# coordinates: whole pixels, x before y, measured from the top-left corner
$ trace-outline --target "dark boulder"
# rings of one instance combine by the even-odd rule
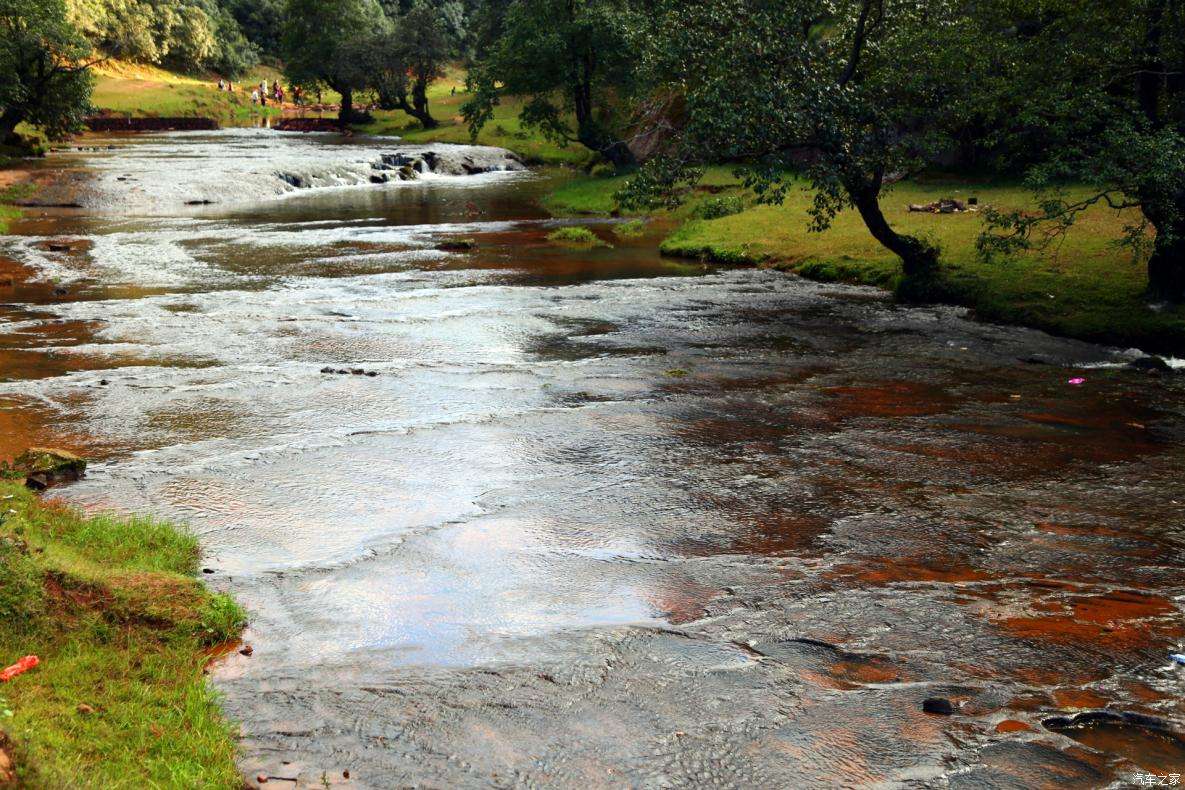
[[[936,697],[924,699],[922,706],[923,711],[930,714],[947,716],[951,715],[955,712],[955,708],[952,702],[946,698]]]

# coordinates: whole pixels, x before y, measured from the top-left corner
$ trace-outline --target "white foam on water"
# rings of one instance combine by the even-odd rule
[[[96,177],[71,200],[87,209],[129,215],[173,215],[187,205],[209,204],[227,206],[258,203],[312,190],[351,188],[384,189],[415,187],[416,183],[450,181],[462,186],[480,187],[498,179],[521,176],[525,168],[508,150],[494,147],[449,144],[407,145],[394,138],[324,138],[260,129],[230,129],[212,132],[151,134],[138,137],[134,145],[85,153],[85,165]],[[435,155],[435,170],[419,173],[416,180],[401,181],[394,177],[387,183],[375,184],[370,179],[377,174],[397,175],[382,157],[398,154],[415,159],[429,152]]]

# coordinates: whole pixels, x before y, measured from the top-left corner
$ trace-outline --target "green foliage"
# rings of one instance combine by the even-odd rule
[[[227,0],[226,8],[232,14],[244,37],[264,54],[273,57],[278,57],[281,53],[281,33],[283,21],[284,5],[283,0]]]
[[[997,37],[1004,89],[993,94],[995,133],[1008,165],[1028,167],[1027,182],[1040,199],[1038,212],[997,212],[990,215],[991,232],[980,240],[984,253],[1012,253],[1059,242],[1080,215],[1100,204],[1114,209],[1139,208],[1140,212],[1125,229],[1123,242],[1148,263],[1150,293],[1172,301],[1185,301],[1185,80],[1185,3],[1180,0],[1122,0],[1101,4],[1056,0],[1036,10],[1030,3],[1013,0],[994,9],[1000,21],[1017,23],[1017,35]],[[1068,198],[1061,186],[1068,181],[1087,183],[1092,191],[1084,197]]]
[[[687,118],[668,155],[654,160],[621,196],[626,204],[673,204],[683,199],[701,176],[703,165],[715,160],[741,161],[744,180],[759,202],[775,204],[785,201],[793,172],[804,171],[813,189],[810,229],[825,232],[842,210],[855,207],[874,237],[901,258],[910,276],[928,277],[937,262],[937,251],[923,240],[897,233],[885,219],[879,203],[893,175],[919,170],[950,141],[972,83],[964,77],[961,64],[979,31],[979,21],[960,0],[921,2],[914,0],[798,0],[774,4],[755,0],[660,0],[655,10],[655,27],[643,37],[647,79]]]
[[[399,109],[418,120],[426,128],[433,128],[438,124],[429,111],[428,89],[433,82],[445,75],[447,59],[455,52],[445,18],[440,9],[423,0],[419,0],[406,12],[393,19],[394,31],[373,36],[361,46],[358,56],[366,62],[367,86],[376,91],[381,109],[389,110]]]
[[[499,21],[500,33],[478,65],[470,73],[470,86],[473,96],[462,109],[474,135],[488,122],[503,93],[524,96],[520,117],[525,126],[539,129],[549,139],[565,144],[576,142],[619,164],[632,163],[632,156],[622,141],[622,120],[613,103],[625,101],[635,88],[636,59],[631,32],[643,28],[644,18],[629,0],[512,0]]]
[[[645,234],[646,224],[644,220],[632,220],[627,222],[618,224],[613,227],[613,234],[619,238],[626,239],[631,239],[640,237]]]
[[[235,80],[260,61],[258,47],[248,41],[231,9],[216,0],[69,0],[69,17],[96,47],[113,56],[145,63],[161,64],[187,71],[210,67]]]
[[[367,54],[375,38],[388,33],[390,23],[376,0],[287,0],[283,38],[283,49],[286,59],[285,71],[291,82],[309,87],[326,85],[342,95],[342,121],[351,121],[353,92],[366,87],[370,81]]]
[[[593,166],[589,171],[589,175],[595,178],[611,178],[617,175],[617,168],[609,163],[602,162]]]
[[[933,240],[946,251],[932,285],[943,300],[971,306],[980,318],[1036,327],[1057,334],[1099,342],[1171,353],[1185,342],[1185,308],[1150,309],[1143,295],[1148,284],[1145,268],[1115,247],[1138,212],[1134,209],[1117,212],[1098,204],[1083,212],[1056,246],[1019,251],[1007,260],[984,260],[975,246],[984,226],[983,214],[967,213],[946,215],[908,212],[908,203],[926,203],[940,196],[977,195],[983,204],[1005,211],[1034,211],[1031,195],[1023,185],[1002,185],[979,181],[925,180],[901,182],[884,208],[887,218],[904,232]],[[733,265],[766,265],[818,280],[860,283],[896,291],[902,281],[898,259],[871,236],[860,218],[851,213],[840,214],[826,234],[809,233],[804,220],[813,204],[808,182],[800,181],[789,190],[783,205],[755,205],[738,214],[709,221],[690,221],[662,242],[663,254]],[[1091,194],[1086,186],[1067,187],[1066,199],[1079,200]]]
[[[44,609],[43,580],[41,570],[31,556],[26,542],[14,534],[4,532],[0,537],[0,619],[16,624],[24,624],[41,615]]]
[[[199,639],[206,645],[217,645],[237,638],[247,623],[246,613],[242,608],[231,596],[221,593],[209,595],[200,610],[199,619],[200,625],[198,633]]]
[[[692,212],[692,217],[696,219],[710,220],[741,213],[745,208],[744,200],[738,195],[725,196],[708,198],[696,205]]]
[[[62,0],[0,0],[0,106],[0,144],[11,138],[18,124],[25,122],[38,127],[51,137],[59,137],[78,128],[89,107],[92,81],[86,60],[90,54],[90,46],[66,19],[66,9]]]

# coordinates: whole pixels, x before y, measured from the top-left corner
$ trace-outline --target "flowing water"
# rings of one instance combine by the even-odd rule
[[[0,244],[16,282],[0,289],[0,456],[33,444],[72,448],[95,460],[88,478],[60,493],[84,507],[146,512],[186,522],[201,536],[210,584],[232,592],[251,611],[250,658],[234,654],[212,671],[229,716],[242,723],[242,771],[311,786],[860,786],[965,787],[1120,786],[1142,773],[1182,773],[1185,675],[1168,657],[1185,648],[1184,383],[1123,369],[1130,353],[975,322],[954,308],[901,309],[870,289],[816,284],[765,270],[714,268],[659,258],[654,235],[592,252],[560,249],[544,240],[554,224],[534,204],[547,182],[496,151],[428,147],[451,165],[412,181],[370,184],[384,154],[425,152],[392,141],[241,131],[102,139],[50,160],[62,174],[38,199],[72,207],[34,210]],[[951,699],[955,716],[923,713],[927,697]]]

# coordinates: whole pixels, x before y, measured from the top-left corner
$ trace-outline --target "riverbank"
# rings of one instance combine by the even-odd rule
[[[1185,307],[1151,306],[1145,298],[1146,270],[1127,249],[1117,246],[1133,214],[1097,207],[1085,213],[1060,242],[1004,260],[984,261],[974,246],[982,227],[981,213],[936,214],[909,212],[910,203],[927,203],[944,198],[977,198],[981,206],[1022,207],[1031,203],[1031,196],[1021,187],[980,181],[932,177],[898,185],[883,202],[886,215],[895,228],[936,241],[944,251],[939,283],[949,302],[972,308],[980,319],[1037,328],[1061,336],[1176,355],[1185,353]],[[660,242],[664,255],[722,263],[768,267],[821,281],[838,281],[893,289],[900,277],[899,261],[869,235],[854,211],[841,213],[826,233],[807,232],[811,194],[804,189],[791,189],[783,206],[757,206],[726,168],[714,168],[688,204],[664,216],[678,226]],[[614,195],[627,179],[580,177],[563,185],[542,200],[546,209],[559,216],[616,214]]]
[[[261,80],[285,82],[283,75],[272,67],[258,66],[237,85],[234,94],[216,90],[216,76],[204,80],[149,66],[112,61],[97,69],[93,103],[101,113],[134,117],[201,117],[214,119],[225,125],[251,125],[282,116],[334,118],[339,95],[329,90],[322,94],[323,109],[286,105],[282,110],[272,105],[262,108],[250,104],[250,87]],[[472,141],[459,109],[467,98],[464,69],[451,66],[444,76],[429,87],[430,109],[440,125],[429,130],[402,111],[371,110],[373,122],[353,125],[352,129],[363,134],[398,136],[411,143],[435,142],[468,144]],[[579,145],[560,146],[543,138],[538,132],[525,130],[517,118],[523,102],[510,96],[494,111],[494,116],[479,135],[476,143],[513,149],[531,164],[582,166],[590,160],[591,154]],[[360,107],[367,105],[365,96],[356,99]]]
[[[209,592],[196,578],[199,545],[193,536],[170,525],[143,519],[84,515],[51,501],[42,501],[16,482],[0,484],[0,638],[0,663],[11,664],[27,654],[39,656],[40,665],[0,686],[0,745],[17,785],[36,787],[241,787],[231,730],[202,674],[218,646],[237,637],[245,615],[228,596]]]
[[[217,90],[217,76],[211,75],[205,79],[180,74],[152,66],[114,61],[108,61],[95,68],[96,83],[91,102],[100,114],[134,117],[199,117],[212,119],[223,125],[251,125],[282,114],[280,108],[273,106],[261,107],[250,102],[251,86],[265,80],[269,83],[283,77],[277,70],[262,66],[256,67],[230,92]]]

